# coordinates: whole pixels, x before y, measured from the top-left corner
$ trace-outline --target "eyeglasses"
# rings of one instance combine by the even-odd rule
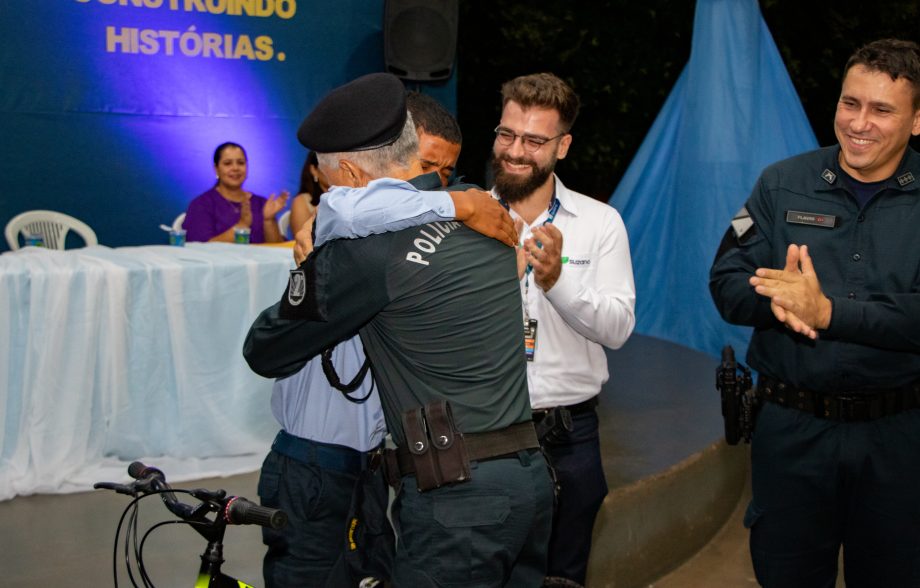
[[[549,138],[530,134],[518,134],[509,129],[499,125],[494,130],[498,143],[503,146],[510,146],[514,144],[516,138],[520,137],[522,142],[522,146],[524,150],[530,153],[534,153],[549,142],[562,137],[569,133],[564,132],[558,135]]]

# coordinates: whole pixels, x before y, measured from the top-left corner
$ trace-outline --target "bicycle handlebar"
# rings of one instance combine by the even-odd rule
[[[237,496],[226,497],[226,493],[222,490],[217,491],[195,490],[189,493],[203,502],[194,506],[180,502],[176,497],[163,472],[157,468],[148,466],[136,460],[129,465],[128,474],[137,481],[127,485],[106,482],[94,483],[94,488],[110,489],[120,493],[135,495],[139,493],[144,494],[159,493],[166,507],[175,515],[185,520],[202,521],[207,512],[216,510],[223,523],[241,525],[253,524],[278,530],[287,524],[287,514],[280,510],[261,506],[245,498]]]

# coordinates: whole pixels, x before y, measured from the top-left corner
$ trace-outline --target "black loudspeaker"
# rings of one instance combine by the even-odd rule
[[[456,51],[458,16],[458,0],[385,0],[383,33],[385,49],[384,53],[387,71],[403,79],[422,81],[444,80],[451,76]]]

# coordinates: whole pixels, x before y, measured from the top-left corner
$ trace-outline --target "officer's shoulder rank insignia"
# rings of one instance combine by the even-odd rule
[[[836,177],[835,173],[829,169],[824,169],[822,173],[821,172],[821,177],[829,184],[834,184]]]

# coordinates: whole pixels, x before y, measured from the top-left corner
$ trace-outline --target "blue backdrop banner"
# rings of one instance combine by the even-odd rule
[[[637,331],[683,344],[716,355],[724,344],[732,344],[742,359],[750,331],[725,324],[718,315],[708,292],[708,269],[732,217],[743,205],[762,169],[768,164],[816,147],[816,139],[755,0],[699,0],[696,8],[691,57],[638,152],[609,202],[619,210],[628,228],[637,289]]]
[[[334,87],[363,74],[383,70],[383,0],[31,0],[7,0],[0,9],[0,168],[5,183],[0,190],[0,223],[25,210],[44,208],[66,212],[90,224],[104,245],[164,243],[167,236],[157,228],[185,210],[188,201],[214,184],[212,153],[217,144],[230,140],[244,145],[251,161],[246,189],[264,195],[286,189],[295,192],[306,153],[296,140],[296,127],[317,100]],[[455,84],[452,80],[440,85],[427,85],[423,90],[455,109]]]

